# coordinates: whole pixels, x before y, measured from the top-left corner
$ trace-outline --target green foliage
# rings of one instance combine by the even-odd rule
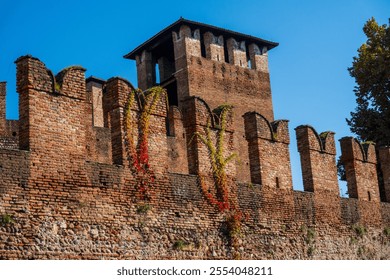
[[[361,225],[355,224],[357,225],[355,225],[351,228],[354,230],[358,237],[363,237],[366,233],[367,231],[365,227]]]
[[[187,244],[182,240],[178,240],[173,244],[173,248],[176,250],[183,250]]]
[[[325,131],[327,132],[323,132],[319,134],[319,137],[322,139],[326,139],[327,135],[328,137],[329,131]]]
[[[310,257],[312,257],[315,251],[315,248],[313,246],[309,246],[307,250],[307,255]]]
[[[308,246],[307,249],[307,253],[308,257],[312,257],[315,251],[315,230],[312,228],[308,227],[305,225],[301,225],[300,229],[303,234],[303,237],[305,242]]]
[[[315,240],[315,230],[311,228],[309,228],[305,225],[302,225],[301,227],[301,231],[304,235],[305,241],[307,244],[312,244]]]
[[[341,156],[340,156],[337,161],[337,171],[339,179],[343,181],[346,181],[346,174],[345,167],[342,161],[341,160]]]
[[[358,50],[358,55],[353,58],[352,66],[348,69],[350,74],[355,80],[357,85],[354,90],[356,96],[357,106],[354,112],[351,112],[351,118],[347,122],[352,132],[356,133],[361,141],[373,140],[380,145],[390,145],[390,26],[386,25],[378,25],[374,18],[370,18],[363,27],[364,32],[367,37],[367,41]]]
[[[365,247],[359,247],[357,250],[357,254],[359,258],[362,258],[365,252]]]
[[[234,215],[233,214],[226,216],[226,222],[229,238],[234,239],[234,238],[239,236],[241,232],[241,219],[240,215],[238,214]]]
[[[142,204],[137,206],[137,210],[136,210],[138,214],[146,214],[151,208],[152,207],[148,204]]]
[[[62,91],[61,90],[61,85],[60,84],[56,82],[55,85],[55,90],[58,92]]]
[[[1,224],[4,225],[10,224],[14,223],[14,220],[12,216],[8,214],[3,214],[1,217]]]
[[[364,145],[373,145],[377,144],[373,141],[365,141],[360,144]]]
[[[310,243],[314,240],[315,236],[315,231],[313,229],[309,228],[307,231],[306,235],[306,239],[308,243]]]
[[[383,231],[384,235],[386,236],[390,236],[390,227],[385,227]]]

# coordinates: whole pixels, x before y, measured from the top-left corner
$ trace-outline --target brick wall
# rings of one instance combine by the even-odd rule
[[[276,121],[271,123],[263,116],[255,112],[251,112],[244,115],[245,123],[245,128],[246,138],[248,142],[251,177],[252,182],[273,188],[282,189],[292,189],[291,165],[290,162],[289,148],[288,144],[290,142],[288,130],[288,121]]]
[[[168,171],[171,172],[189,174],[188,168],[187,145],[187,140],[183,122],[182,114],[178,107],[174,106],[169,107],[168,122],[168,135],[167,140],[168,148]]]
[[[237,182],[238,172],[233,162],[225,168],[233,190],[232,194],[244,216],[237,249],[232,250],[227,233],[226,216],[207,201],[199,185],[198,173],[208,175],[211,183],[209,154],[206,147],[196,138],[190,140],[195,132],[204,133],[209,121],[211,137],[214,142],[220,129],[207,102],[199,97],[191,97],[183,101],[182,108],[166,108],[165,97],[161,98],[151,118],[149,145],[151,165],[157,174],[152,186],[150,200],[139,199],[136,177],[130,170],[125,149],[124,111],[129,93],[134,87],[122,78],[109,79],[103,89],[103,127],[93,127],[93,102],[88,98],[83,69],[79,67],[69,68],[55,76],[36,58],[25,56],[17,60],[18,91],[20,96],[20,122],[8,122],[9,132],[19,128],[19,148],[0,146],[0,259],[232,259],[236,250],[243,259],[390,259],[389,237],[386,230],[390,225],[390,208],[387,203],[359,197],[347,199],[339,197],[334,179],[335,168],[333,134],[328,134],[323,143],[317,139],[315,129],[305,127],[297,129],[298,143],[304,166],[313,173],[305,173],[311,186],[305,185],[306,192],[292,191],[288,143],[289,139],[287,122],[270,120],[254,111],[245,115],[245,144],[251,155],[252,182]],[[364,156],[356,153],[342,159],[351,161],[357,189],[375,186],[364,182],[372,177],[373,153],[369,150]],[[224,144],[226,155],[235,151],[236,119],[229,115]],[[136,117],[140,109],[135,103],[131,117]]]
[[[232,38],[224,42],[223,38],[217,38],[210,32],[206,32],[204,36],[204,43],[207,57],[201,57],[201,41],[197,30],[192,30],[183,24],[178,34],[174,33],[173,39],[174,43],[175,62],[177,87],[179,100],[183,100],[189,96],[198,96],[207,102],[212,109],[222,104],[234,104],[234,128],[235,132],[234,141],[240,160],[236,163],[237,173],[237,179],[241,181],[250,181],[249,158],[247,144],[244,140],[245,134],[242,116],[249,111],[256,111],[265,116],[270,122],[274,119],[268,68],[268,61],[265,57],[266,51],[263,56],[256,46],[252,45],[247,52],[245,42],[237,42]],[[250,53],[252,67],[248,69],[247,57]],[[224,55],[224,43],[228,51],[228,58]],[[227,58],[229,63],[224,62]]]
[[[91,105],[92,111],[90,115],[92,115],[92,120],[93,126],[98,127],[104,127],[104,123],[103,102],[103,88],[105,85],[105,81],[93,77],[89,77],[86,81],[87,98],[89,102]]]
[[[304,191],[314,192],[315,210],[315,214],[316,220],[325,223],[336,224],[340,222],[340,212],[339,189],[337,175],[336,162],[335,158],[336,152],[334,137],[334,133],[329,131],[318,134],[315,129],[309,126],[300,126],[296,128],[298,149],[301,159],[301,166],[303,178]]]
[[[383,184],[381,193],[381,200],[383,201],[390,202],[390,148],[388,147],[380,147],[378,153],[379,157],[378,159],[380,164],[380,168],[382,172],[383,178]]]
[[[103,108],[104,114],[106,118],[105,122],[107,127],[109,127],[111,131],[111,135],[112,159],[114,164],[120,164],[124,165],[126,162],[126,153],[124,141],[125,134],[124,127],[124,110],[126,106],[128,97],[130,92],[134,89],[131,84],[127,81],[120,78],[116,77],[108,80],[106,85],[105,92],[103,99],[104,104]]]
[[[0,82],[0,134],[2,137],[5,133],[6,112],[6,82]]]
[[[85,86],[84,71],[80,68],[69,68],[61,72],[62,81],[57,83],[62,83],[62,88],[56,88],[53,93],[53,79],[43,63],[33,57],[22,57],[17,61],[18,75],[23,74],[30,78],[18,80],[18,90],[20,97],[20,118],[19,122],[20,148],[31,150],[30,165],[31,173],[37,180],[44,179],[48,185],[52,181],[60,181],[69,184],[75,183],[86,178],[82,167],[86,153],[86,117]]]
[[[349,196],[359,200],[359,214],[360,218],[364,223],[371,224],[381,224],[380,205],[379,207],[380,198],[376,165],[377,162],[374,144],[370,143],[363,144],[351,137],[345,137],[340,139],[342,154],[341,159],[345,167],[346,176]]]
[[[189,95],[194,95],[203,98],[213,109],[221,104],[234,104],[235,142],[241,161],[238,165],[238,180],[246,181],[250,178],[248,152],[245,140],[245,135],[242,115],[248,111],[255,110],[263,115],[272,122],[273,118],[272,105],[271,99],[268,74],[254,70],[233,65],[227,63],[210,60],[200,57],[192,57],[188,61]]]
[[[219,126],[213,112],[205,101],[198,97],[191,97],[183,101],[183,116],[186,120],[185,127],[189,141],[188,150],[189,170],[191,174],[200,174],[208,176],[211,176],[211,168],[209,152],[207,144],[203,143],[200,138],[207,139],[208,132],[216,149],[217,136],[220,130]],[[224,138],[223,148],[224,153],[222,157],[226,158],[235,152],[233,137],[233,119],[231,113],[227,118],[226,128]],[[236,171],[234,162],[230,162],[226,167],[227,175],[231,177],[236,177]],[[197,136],[197,132],[200,137]]]

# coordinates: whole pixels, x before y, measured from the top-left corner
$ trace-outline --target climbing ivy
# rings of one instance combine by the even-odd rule
[[[209,156],[214,183],[215,190],[214,194],[211,189],[207,187],[201,175],[199,177],[201,187],[203,192],[210,203],[215,206],[222,212],[228,210],[232,207],[229,195],[229,188],[227,183],[226,168],[227,164],[237,156],[233,153],[227,157],[224,157],[224,139],[226,131],[226,120],[228,113],[230,113],[232,109],[232,105],[224,105],[219,107],[220,111],[220,123],[219,121],[220,128],[217,133],[216,138],[216,143],[212,140],[210,125],[210,120],[204,130],[205,134],[196,131],[195,136],[207,147]]]
[[[150,123],[150,117],[155,110],[158,102],[164,93],[166,97],[166,90],[161,87],[152,87],[146,91],[134,90],[129,93],[128,101],[125,110],[125,143],[127,155],[132,173],[136,178],[137,186],[141,199],[146,200],[150,200],[150,189],[155,179],[154,173],[149,164],[148,139]],[[136,115],[135,121],[134,121],[131,113],[131,109],[136,101],[138,101],[140,113]]]
[[[231,198],[229,185],[226,173],[226,165],[238,156],[234,153],[224,157],[224,143],[227,124],[227,116],[232,112],[233,106],[229,105],[222,105],[213,111],[219,114],[219,128],[216,134],[216,140],[213,141],[210,125],[210,120],[208,121],[203,133],[197,132],[194,134],[207,148],[210,161],[213,180],[213,186],[207,186],[206,182],[201,174],[199,174],[199,180],[202,191],[209,203],[217,208],[220,212],[225,214],[225,219],[228,236],[233,246],[237,249],[238,241],[238,236],[241,230],[242,213],[238,208],[237,202]]]

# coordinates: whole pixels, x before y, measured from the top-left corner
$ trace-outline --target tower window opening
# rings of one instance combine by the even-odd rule
[[[169,106],[178,106],[178,99],[177,86],[177,82],[175,81],[169,84],[165,87],[167,91],[168,96],[168,100]]]
[[[160,75],[159,66],[157,62],[155,65],[155,73],[156,81],[155,79],[156,84],[160,84]]]
[[[201,48],[201,56],[204,58],[206,58],[206,50],[205,45],[203,39],[200,40]],[[203,37],[202,35],[201,38]]]
[[[229,63],[229,56],[228,51],[227,44],[224,44],[223,48],[224,46],[224,54],[225,62],[228,63]]]

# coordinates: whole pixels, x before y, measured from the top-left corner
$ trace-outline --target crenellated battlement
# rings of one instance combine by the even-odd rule
[[[378,201],[380,200],[378,183],[376,167],[377,159],[376,160],[375,145],[372,143],[361,143],[351,137],[345,137],[340,139],[342,154],[341,159],[345,167],[346,176],[348,184],[348,192],[351,197],[371,201]]]
[[[260,114],[256,112],[246,112],[243,116],[246,121],[245,123],[247,126],[245,127],[246,133],[246,138],[249,139],[255,138],[255,137],[264,139],[275,142],[281,142],[286,144],[290,144],[290,140],[288,128],[288,120],[277,120],[270,123],[265,117]]]
[[[0,82],[0,215],[11,215],[14,222],[9,224],[0,223],[4,237],[0,244],[0,258],[132,259],[139,258],[217,258],[230,259],[238,254],[243,258],[361,258],[351,240],[364,247],[368,241],[375,249],[374,258],[390,258],[390,248],[382,240],[388,240],[387,230],[390,226],[389,186],[390,154],[388,146],[377,149],[373,143],[360,143],[352,137],[343,137],[340,142],[350,198],[341,198],[337,176],[335,136],[331,131],[319,133],[311,126],[303,125],[295,128],[301,163],[304,192],[293,190],[288,120],[274,120],[267,62],[269,50],[278,44],[242,34],[181,19],[127,55],[137,62],[139,91],[124,78],[114,77],[104,80],[94,77],[85,78],[85,69],[79,66],[67,67],[56,75],[37,58],[25,55],[16,60],[20,120],[5,120],[6,82]],[[383,172],[384,186],[380,188],[378,184],[377,167]],[[228,234],[232,217],[239,235]],[[173,245],[181,240],[188,246],[186,250],[179,250]],[[373,235],[362,238],[357,231],[362,227]],[[160,84],[156,80],[156,62],[160,73]]]
[[[297,139],[300,139],[300,144],[297,149],[300,151],[303,145],[309,147],[309,149],[317,151],[323,153],[331,154],[332,155],[336,155],[336,151],[334,137],[334,132],[330,131],[326,131],[319,134],[317,132],[314,128],[308,125],[299,126],[295,129],[297,132]]]
[[[283,120],[271,122],[269,122],[265,117],[258,113],[254,112],[250,112],[245,114],[244,113],[245,130],[249,148],[251,179],[253,183],[259,184],[270,187],[288,189],[292,189],[292,183],[290,157],[288,145],[289,143],[288,121]]]
[[[346,161],[352,160],[354,159],[363,162],[369,163],[376,164],[377,162],[375,151],[375,143],[371,142],[361,143],[356,139],[352,137],[345,137],[341,139],[340,140],[341,146],[343,150],[343,160]]]
[[[303,183],[305,191],[314,191],[318,188],[333,192],[335,194],[339,193],[337,174],[336,162],[335,158],[336,152],[334,137],[334,132],[325,132],[318,134],[313,127],[305,125],[306,126],[300,126],[295,129],[297,134],[298,152],[300,153],[301,161],[301,166],[303,174]]]

